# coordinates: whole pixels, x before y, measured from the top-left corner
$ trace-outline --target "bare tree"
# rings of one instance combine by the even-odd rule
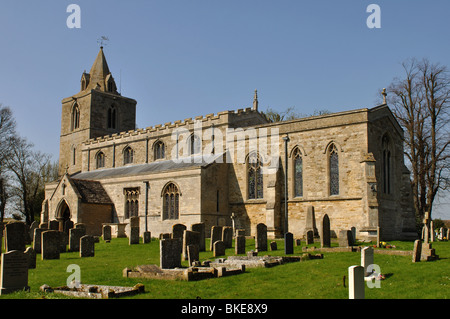
[[[403,78],[395,78],[388,88],[389,97],[388,102],[400,124],[404,129],[405,154],[408,160],[412,174],[411,186],[412,186],[416,215],[420,221],[428,210],[431,214],[434,200],[439,191],[447,190],[449,186],[449,176],[450,168],[449,164],[450,148],[449,112],[450,102],[450,77],[447,67],[437,64],[433,64],[425,59],[419,61],[411,59],[402,64],[405,73]]]

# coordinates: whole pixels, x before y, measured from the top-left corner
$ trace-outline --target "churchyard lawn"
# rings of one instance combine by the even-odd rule
[[[113,238],[109,244],[101,240],[95,244],[95,257],[80,258],[78,251],[61,253],[59,260],[41,260],[41,255],[37,254],[36,269],[29,269],[29,280],[30,292],[18,292],[1,296],[0,299],[11,298],[15,299],[68,298],[61,295],[40,292],[39,287],[46,284],[52,287],[64,286],[71,272],[67,272],[68,266],[74,264],[80,267],[81,283],[88,284],[126,286],[131,287],[138,283],[145,284],[145,293],[129,298],[166,299],[194,299],[198,297],[205,299],[348,299],[348,267],[360,264],[361,256],[360,252],[323,252],[323,258],[290,263],[269,268],[247,268],[246,272],[240,275],[189,282],[184,281],[150,280],[139,278],[123,278],[122,273],[123,269],[145,264],[155,264],[159,266],[159,240],[154,239],[148,244],[141,244],[129,246],[127,238]],[[365,299],[450,299],[450,241],[432,243],[440,259],[436,261],[412,263],[411,256],[388,255],[374,253],[374,263],[378,265],[386,279],[380,280],[380,288],[365,288]],[[278,250],[263,252],[258,255],[284,255],[283,240],[277,240]],[[413,250],[413,242],[396,242],[388,242],[396,246],[395,250]],[[207,252],[200,252],[200,260],[214,260],[213,254],[209,249],[209,239],[206,239]],[[255,240],[246,239],[246,252],[255,249]],[[294,246],[294,255],[299,256],[303,254],[304,240],[301,246]],[[234,255],[234,248],[227,248],[226,255]],[[308,246],[320,247],[320,242]],[[366,246],[370,243],[357,243],[362,246]],[[332,241],[332,247],[337,247],[337,243]],[[187,267],[187,261],[183,261],[182,265]]]

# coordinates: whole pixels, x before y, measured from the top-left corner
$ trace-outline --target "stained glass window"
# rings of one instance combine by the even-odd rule
[[[261,165],[261,162],[259,158],[256,154],[251,154],[248,159],[248,199],[258,199],[263,198],[263,177]]]
[[[178,219],[179,217],[179,193],[178,188],[175,184],[171,183],[167,185],[164,191],[163,196],[163,219]]]
[[[303,162],[302,155],[299,149],[296,149],[294,155],[294,163],[293,167],[294,175],[294,189],[295,197],[302,197],[303,195]]]
[[[330,181],[330,195],[339,195],[339,164],[338,151],[335,145],[333,144],[332,144],[329,149],[329,171],[330,177],[329,175]]]

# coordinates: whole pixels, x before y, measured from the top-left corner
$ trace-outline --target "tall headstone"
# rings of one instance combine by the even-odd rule
[[[80,238],[86,234],[85,228],[73,228],[69,230],[69,251],[73,252],[78,251],[79,251],[80,247]]]
[[[188,245],[187,248],[187,254],[188,258],[187,259],[190,267],[191,266],[194,261],[199,261],[199,252],[198,245]]]
[[[348,268],[349,291],[349,299],[364,299],[365,297],[365,290],[364,271],[364,267],[360,266],[352,266]]]
[[[41,235],[43,231],[47,231],[46,229],[38,228],[37,227],[34,231],[33,242],[33,249],[34,249],[36,253],[41,253]]]
[[[188,228],[185,225],[181,224],[174,224],[172,227],[172,237],[173,239],[177,238],[182,239],[183,237],[183,232]]]
[[[222,229],[222,240],[225,244],[226,248],[232,248],[233,230],[233,228],[229,226],[224,226]]]
[[[246,241],[245,236],[241,235],[237,235],[235,238],[235,254],[244,254],[246,253],[245,248]]]
[[[171,239],[164,239],[160,240],[160,268],[165,269],[170,269],[178,267],[181,267],[181,262],[182,240],[179,238],[173,238]]]
[[[59,231],[53,230],[47,230],[41,233],[41,258],[42,260],[51,259],[59,259],[60,257],[61,244],[60,239],[61,239]]]
[[[26,246],[25,239],[25,233],[26,229],[25,227],[25,223],[21,222],[12,222],[5,225],[5,244],[6,252],[14,250],[17,250],[22,252],[25,251]]]
[[[37,221],[33,221],[30,226],[29,233],[30,236],[32,241],[33,241],[34,237],[34,230],[37,228],[39,228],[39,222]]]
[[[225,255],[225,243],[223,241],[219,240],[215,242],[214,241],[213,247],[214,257],[222,256]]]
[[[131,228],[130,226],[129,244],[129,245],[138,244],[139,244],[139,231],[140,231],[139,227],[132,226]]]
[[[210,251],[213,251],[213,246],[214,242],[222,239],[222,226],[212,226],[211,231],[210,249]]]
[[[421,240],[417,239],[419,240],[415,240],[414,245],[412,260],[413,263],[418,262],[420,262],[421,258],[422,244]]]
[[[369,265],[375,264],[374,263],[374,251],[372,247],[365,247],[361,249],[361,266],[364,267],[364,274],[365,276],[369,276],[370,274],[368,271]]]
[[[89,235],[85,235],[80,238],[80,257],[94,257],[95,253],[95,248],[94,237]]]
[[[197,223],[191,225],[191,230],[199,233],[200,235],[199,251],[204,251],[206,250],[205,243],[205,223]]]
[[[194,245],[199,246],[200,242],[200,233],[194,231],[184,230],[183,235],[183,239],[182,256],[182,260],[188,260],[188,257],[187,246],[192,245]]]
[[[316,226],[315,213],[315,211],[314,206],[308,206],[307,209],[306,220],[305,233],[306,235],[307,231],[311,230],[313,231],[313,235],[314,237],[318,237],[318,230]]]
[[[313,230],[308,230],[306,233],[306,245],[309,245],[314,244],[314,234]]]
[[[288,254],[293,254],[294,252],[294,238],[292,233],[288,232],[284,235],[285,252],[286,256]]]
[[[325,214],[322,219],[321,230],[320,239],[322,248],[331,246],[331,235],[330,224],[330,220],[327,214]]]
[[[15,291],[22,290],[29,290],[28,281],[28,276],[29,260],[27,255],[22,251],[15,250],[11,250],[11,251],[1,254],[1,267],[0,290],[0,295],[7,294]]]
[[[255,247],[258,252],[265,251],[267,251],[267,227],[265,224],[261,223],[258,223],[256,227],[256,234],[255,243],[256,247]]]
[[[104,241],[110,240],[112,239],[111,226],[109,225],[103,225],[102,230],[102,237]]]
[[[435,236],[434,223],[432,219],[430,222],[429,233],[429,237],[430,235],[429,240],[430,242],[434,242],[435,240]]]
[[[28,268],[31,269],[35,269],[36,267],[36,254],[35,250],[31,247],[28,247],[25,251],[25,253],[28,259]]]

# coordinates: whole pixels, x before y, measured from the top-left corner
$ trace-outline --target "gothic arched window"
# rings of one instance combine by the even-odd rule
[[[179,200],[180,194],[178,188],[174,183],[169,183],[165,188],[163,192],[163,218],[164,220],[169,219],[178,219],[179,217]]]
[[[107,127],[112,129],[116,129],[117,123],[117,119],[116,108],[113,106],[112,106],[108,109],[107,118]]]
[[[71,126],[72,130],[78,129],[80,124],[80,111],[78,105],[79,104],[75,104],[73,108],[72,115],[72,122]]]
[[[131,189],[126,189],[124,190],[125,196],[125,219],[127,219],[134,216],[138,216],[139,210],[139,196],[140,192],[139,188],[129,188]]]
[[[161,141],[159,141],[155,143],[154,148],[154,160],[162,159],[165,158],[165,146],[163,142]]]
[[[199,137],[196,135],[194,134],[190,136],[189,141],[189,151],[190,155],[192,155],[199,154],[201,151],[201,141]]]
[[[130,147],[128,146],[124,149],[123,153],[124,161],[124,165],[133,163],[133,159],[134,153],[133,149]]]
[[[293,158],[293,166],[294,188],[294,196],[297,197],[302,197],[303,195],[303,160],[301,152],[298,148],[294,151]]]
[[[105,156],[103,152],[98,152],[96,156],[96,167],[97,169],[102,168],[105,166]]]
[[[384,134],[382,141],[383,156],[382,159],[382,171],[383,177],[382,175],[383,185],[383,193],[388,194],[392,193],[391,192],[391,160],[390,141],[388,136]]]
[[[259,199],[263,198],[263,182],[262,165],[261,161],[259,157],[256,153],[253,153],[248,156],[247,170],[248,180],[248,199]]]
[[[339,161],[338,150],[335,144],[331,144],[328,151],[329,161],[329,179],[330,191],[330,195],[339,195]]]

